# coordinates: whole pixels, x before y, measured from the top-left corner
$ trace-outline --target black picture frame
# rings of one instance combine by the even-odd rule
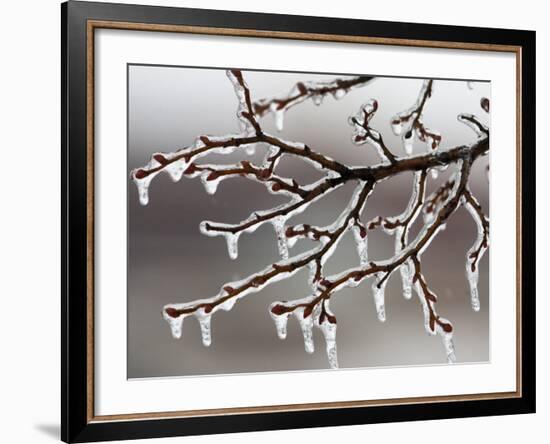
[[[62,102],[62,163],[61,167],[62,203],[62,310],[61,439],[66,442],[83,442],[299,428],[530,413],[535,412],[535,122],[535,31],[528,31],[312,17],[132,5],[69,1],[61,5]],[[113,421],[96,420],[90,413],[90,375],[89,346],[93,328],[88,297],[90,283],[89,262],[89,162],[87,147],[90,142],[87,79],[89,75],[87,40],[90,20],[132,23],[203,27],[272,32],[361,37],[379,39],[439,42],[443,46],[456,42],[487,45],[507,45],[519,48],[521,59],[519,75],[521,79],[520,104],[521,136],[519,142],[521,173],[520,201],[521,221],[521,278],[519,290],[522,294],[519,319],[521,394],[508,398],[379,405],[373,406],[244,413],[225,415],[117,420]]]

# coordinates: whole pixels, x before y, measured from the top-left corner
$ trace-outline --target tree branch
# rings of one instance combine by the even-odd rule
[[[295,84],[287,95],[279,97],[261,99],[254,103],[253,107],[255,112],[258,117],[262,117],[270,113],[274,116],[277,129],[280,131],[283,129],[284,115],[286,111],[292,107],[309,99],[312,99],[316,105],[320,105],[326,95],[331,95],[336,99],[341,99],[351,90],[365,85],[372,81],[375,77],[362,76],[349,78],[338,79],[328,82],[299,82]]]
[[[232,70],[227,72],[238,99],[237,116],[241,126],[240,134],[217,137],[201,135],[192,146],[172,153],[154,153],[148,165],[132,172],[132,177],[138,188],[141,204],[148,202],[147,190],[152,179],[160,172],[167,172],[175,182],[182,177],[200,177],[207,191],[214,193],[220,180],[232,177],[241,177],[264,184],[269,192],[286,194],[291,200],[277,207],[252,213],[247,219],[236,224],[226,224],[203,221],[200,228],[204,235],[226,237],[230,258],[237,258],[238,237],[244,232],[251,233],[264,223],[271,223],[275,229],[281,259],[240,281],[225,283],[216,296],[183,303],[166,305],[163,310],[164,319],[170,324],[173,336],[180,337],[183,320],[192,315],[199,319],[204,345],[211,343],[210,323],[212,315],[219,310],[231,310],[239,299],[261,290],[270,284],[291,277],[300,269],[308,267],[312,295],[292,301],[278,301],[271,304],[269,311],[275,323],[279,337],[285,338],[288,318],[293,315],[301,325],[306,352],[313,352],[312,328],[319,328],[324,334],[329,365],[335,369],[338,365],[336,350],[336,318],[329,308],[330,297],[345,287],[355,286],[372,277],[372,289],[377,315],[380,321],[385,321],[385,285],[393,272],[400,270],[404,296],[409,299],[414,288],[423,309],[426,331],[442,336],[449,362],[454,362],[453,325],[435,312],[436,295],[429,287],[421,266],[421,256],[458,207],[464,204],[478,226],[478,235],[466,258],[466,272],[471,290],[472,308],[479,310],[477,287],[479,261],[488,247],[489,220],[485,217],[479,204],[467,187],[472,164],[489,151],[489,130],[473,115],[461,114],[457,118],[472,128],[479,137],[474,142],[441,151],[437,149],[442,136],[425,128],[421,115],[433,91],[433,79],[425,81],[415,104],[391,120],[395,132],[406,131],[404,137],[406,157],[397,157],[384,141],[380,133],[369,125],[378,107],[378,100],[370,99],[350,121],[354,128],[353,142],[359,145],[368,143],[376,148],[382,163],[373,166],[349,167],[313,150],[306,144],[286,141],[263,132],[258,118],[268,113],[279,113],[307,99],[332,94],[336,97],[369,82],[373,78],[361,77],[314,84],[298,83],[288,96],[254,102],[241,72]],[[377,184],[402,173],[413,173],[412,191],[408,204],[400,215],[392,217],[376,217],[363,225],[361,214]],[[309,205],[350,181],[357,183],[349,203],[330,225],[323,227],[307,224],[286,226],[289,219],[307,209]],[[349,229],[353,233],[359,260],[359,266],[332,276],[324,276],[323,267]],[[309,162],[324,173],[324,177],[312,184],[300,186],[296,180],[276,175],[276,168],[283,155],[297,156]],[[269,147],[263,164],[259,167],[246,160],[234,165],[197,164],[199,158],[211,153],[224,153],[264,143]],[[394,254],[390,259],[372,261],[368,256],[368,231],[379,227],[394,238]],[[457,172],[430,196],[425,198],[428,172],[446,168],[452,165],[457,165]],[[288,252],[298,239],[313,239],[318,243],[306,252],[292,256]],[[428,153],[421,155],[411,156],[413,135],[428,145]],[[413,241],[409,240],[410,229],[423,210],[424,225]]]

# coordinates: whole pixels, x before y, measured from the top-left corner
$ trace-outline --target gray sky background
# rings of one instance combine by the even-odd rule
[[[216,313],[212,320],[212,346],[202,347],[198,323],[193,317],[185,320],[182,339],[172,339],[168,325],[161,317],[161,306],[215,295],[223,283],[243,278],[278,260],[276,238],[271,225],[265,225],[252,234],[243,234],[239,241],[239,259],[230,261],[224,238],[202,236],[197,227],[202,220],[237,223],[256,210],[268,209],[286,200],[267,193],[264,186],[241,178],[222,181],[215,196],[207,195],[199,179],[173,182],[162,173],[151,184],[149,205],[141,207],[134,184],[128,181],[128,372],[129,378],[322,369],[328,368],[323,337],[319,331],[314,332],[316,351],[311,355],[304,352],[302,335],[296,320],[290,317],[286,341],[278,340],[267,306],[275,300],[300,298],[309,294],[305,271],[239,301],[232,311]],[[191,144],[198,134],[222,135],[238,131],[235,94],[224,70],[173,67],[129,66],[129,134],[128,171],[146,164],[153,152],[175,150]],[[338,321],[338,355],[341,368],[440,364],[445,363],[445,353],[440,337],[431,337],[424,331],[422,309],[416,297],[408,301],[402,297],[400,280],[396,272],[386,288],[386,323],[378,322],[369,282],[337,293],[330,302]],[[354,90],[338,102],[328,96],[320,107],[308,101],[288,110],[281,138],[305,142],[314,149],[349,165],[371,165],[379,162],[372,146],[356,146],[351,143],[352,129],[347,122],[369,98],[377,98],[380,108],[370,124],[382,134],[387,145],[397,154],[403,154],[400,139],[392,134],[389,123],[392,116],[414,104],[421,86],[421,79],[379,78],[367,86]],[[431,287],[439,297],[437,312],[454,324],[457,362],[480,362],[489,360],[489,254],[481,261],[479,285],[481,312],[471,311],[465,271],[465,254],[476,238],[475,223],[463,208],[458,210],[422,257],[423,269]],[[425,107],[424,124],[444,135],[441,150],[474,141],[475,134],[455,118],[461,112],[476,114],[488,123],[488,116],[479,108],[480,97],[490,97],[490,83],[476,83],[470,90],[463,81],[435,81],[433,96]],[[361,219],[399,214],[407,204],[411,192],[412,174],[403,174],[377,185]],[[244,71],[253,99],[286,93],[299,80],[329,80],[337,76],[325,75]],[[350,184],[313,205],[291,223],[330,224],[346,206],[354,185]],[[327,275],[359,264],[352,236],[348,234],[326,266]],[[310,165],[294,158],[283,158],[278,173],[307,184],[321,177]],[[484,171],[488,158],[477,161],[469,184],[488,215],[489,190]],[[392,254],[393,240],[379,231],[369,234],[369,256],[384,259]],[[232,163],[245,158],[259,161],[262,149],[254,157],[238,154],[205,158],[207,162]],[[454,171],[452,167],[437,179],[429,179],[428,193],[432,191]],[[267,132],[278,133],[269,115],[260,122]],[[313,247],[304,240],[291,250],[291,254]],[[425,152],[424,144],[416,142],[415,153]],[[420,225],[416,224],[411,234],[416,234]]]

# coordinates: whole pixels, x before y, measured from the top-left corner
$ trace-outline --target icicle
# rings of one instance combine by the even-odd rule
[[[303,334],[304,340],[304,347],[306,352],[310,354],[314,352],[313,331],[312,333],[313,323],[313,312],[308,316],[304,318],[304,310],[305,309],[301,308],[294,311],[295,316],[298,320]]]
[[[352,230],[356,245],[356,249],[358,254],[361,266],[364,266],[368,264],[368,238],[366,228],[361,226],[353,225]]]
[[[328,361],[331,368],[335,369],[339,368],[337,355],[336,334],[337,326],[336,319],[330,309],[329,304],[329,299],[317,305],[314,310],[315,322],[316,327],[320,329],[324,336]]]
[[[221,180],[221,177],[220,177],[213,179],[209,179],[209,177],[211,177],[212,172],[208,171],[206,171],[201,174],[201,180],[205,189],[208,194],[212,195],[216,193],[219,184]]]
[[[468,81],[466,82],[468,90],[473,90],[474,88],[474,82],[472,81]]]
[[[336,335],[337,323],[331,323],[327,320],[323,320],[325,321],[320,324],[320,328],[323,334],[325,339],[327,356],[329,364],[332,369],[336,369],[339,367],[338,363],[337,352]]]
[[[274,320],[276,325],[277,334],[280,339],[285,339],[287,335],[287,333],[288,313],[287,315],[283,315],[275,317],[274,316]]]
[[[273,111],[275,126],[278,131],[282,131],[284,128],[284,115],[285,111],[283,109],[279,110]]]
[[[145,177],[141,179],[136,179],[134,174],[134,181],[137,186],[140,204],[144,206],[148,204],[149,200],[148,190],[151,182],[155,174],[150,175]]]
[[[408,155],[412,154],[413,150],[414,138],[414,134],[412,131],[408,131],[402,136],[403,146],[405,153]]]
[[[238,242],[240,234],[241,233],[235,233],[227,232],[225,235],[227,244],[228,252],[229,257],[234,260],[237,259],[238,255]]]
[[[277,307],[281,306],[281,302],[275,302],[270,305],[269,310],[270,315],[273,320],[275,324],[278,337],[282,340],[286,338],[287,334],[287,327],[288,319],[291,313],[290,312],[278,313],[274,313]]]
[[[471,300],[471,306],[474,311],[480,311],[480,303],[478,289],[479,272],[477,267],[475,267],[475,271],[472,271],[471,262],[470,264],[467,259],[466,266],[466,271],[467,279],[469,284]]]
[[[383,277],[378,273],[374,275],[375,279],[372,285],[374,299],[378,320],[384,323],[386,319],[385,308],[385,289],[388,279],[385,279],[381,284],[380,281]]]
[[[207,347],[211,345],[211,315],[205,313],[201,308],[201,313],[197,312],[196,316],[199,322],[200,327],[201,331],[201,336],[203,345]]]
[[[445,349],[448,364],[452,364],[456,362],[456,359],[454,345],[452,338],[453,336],[452,331],[451,333],[447,333],[443,332],[442,334],[442,338]]]
[[[184,316],[180,316],[176,318],[171,317],[169,316],[165,316],[165,318],[168,322],[170,327],[172,336],[177,339],[181,338],[182,332],[182,327]]]
[[[413,265],[410,259],[405,262],[405,263],[401,265],[400,270],[402,281],[403,295],[405,299],[409,300],[412,296],[412,281],[414,273],[413,269]]]
[[[278,245],[279,253],[284,260],[289,259],[289,253],[287,239],[285,232],[286,217],[280,216],[272,219],[272,224],[274,228],[277,235],[278,241]]]

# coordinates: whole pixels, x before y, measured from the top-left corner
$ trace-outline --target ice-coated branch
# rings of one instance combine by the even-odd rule
[[[312,328],[317,327],[323,332],[330,368],[338,368],[336,348],[336,318],[330,309],[330,298],[346,287],[356,287],[369,278],[377,317],[381,322],[386,320],[385,288],[391,275],[399,269],[404,296],[409,300],[414,290],[424,311],[426,332],[443,337],[448,362],[454,362],[453,329],[451,322],[439,316],[435,310],[436,294],[429,286],[421,265],[422,255],[460,205],[464,205],[476,222],[478,235],[466,258],[466,274],[470,287],[473,310],[479,310],[477,287],[479,263],[489,244],[489,221],[467,186],[472,164],[489,151],[489,130],[473,115],[462,114],[456,117],[472,128],[478,136],[475,142],[437,151],[441,136],[425,127],[422,121],[423,110],[433,91],[433,80],[425,81],[415,104],[392,120],[393,131],[413,132],[413,136],[404,135],[403,141],[416,137],[429,145],[426,154],[414,155],[406,145],[404,157],[397,157],[370,122],[378,108],[378,100],[370,99],[349,122],[354,127],[353,142],[358,145],[369,144],[377,150],[381,163],[371,166],[349,167],[314,150],[302,142],[289,142],[263,132],[259,118],[267,113],[281,113],[304,100],[328,94],[339,96],[351,89],[368,83],[372,78],[360,77],[324,83],[299,83],[287,97],[254,101],[240,70],[231,70],[227,73],[238,100],[237,116],[241,132],[231,135],[198,137],[193,145],[172,153],[154,153],[148,165],[132,171],[132,178],[137,185],[141,204],[147,204],[149,183],[159,172],[166,172],[175,182],[182,177],[200,178],[208,193],[214,193],[219,183],[228,178],[239,177],[264,184],[269,193],[285,195],[289,201],[271,209],[252,212],[248,218],[238,223],[202,222],[199,229],[206,236],[225,236],[230,257],[234,259],[238,256],[238,239],[244,233],[253,233],[261,224],[272,223],[281,259],[239,281],[224,283],[216,295],[188,302],[168,304],[162,309],[163,317],[169,324],[174,337],[181,337],[184,318],[194,316],[199,320],[204,346],[211,343],[211,317],[220,310],[230,311],[237,301],[283,279],[288,279],[303,268],[308,268],[311,294],[294,300],[274,302],[268,307],[279,337],[285,339],[288,318],[292,316],[299,321],[307,353],[314,350]],[[412,175],[412,190],[408,204],[399,215],[388,217],[377,216],[364,224],[362,213],[377,184],[403,173]],[[326,227],[311,223],[294,225],[288,223],[292,217],[307,210],[309,206],[350,181],[356,185],[348,203]],[[348,231],[352,233],[356,246],[359,265],[331,276],[325,275],[324,266]],[[312,184],[300,184],[293,178],[281,177],[276,171],[282,156],[295,156],[310,163],[324,176]],[[264,160],[259,166],[245,160],[233,165],[200,164],[197,160],[211,153],[226,154],[239,150],[246,152],[257,145],[267,148]],[[390,258],[373,260],[368,253],[368,232],[378,227],[394,238],[394,252]],[[428,173],[448,168],[457,169],[438,189],[426,198]],[[316,245],[303,253],[291,254],[291,249],[301,239],[312,239]],[[421,213],[424,217],[418,234],[412,240],[409,231]]]
[[[415,137],[426,144],[428,152],[437,150],[441,142],[442,137],[440,133],[427,128],[423,122],[423,111],[428,100],[433,95],[433,80],[429,79],[424,81],[416,102],[408,109],[394,116],[391,123],[394,134],[402,137],[403,147],[406,154],[411,154],[413,150],[413,146]],[[438,172],[435,168],[432,172],[433,178],[437,177]]]
[[[466,189],[463,195],[463,203],[465,207],[471,215],[476,224],[477,232],[476,240],[472,246],[468,251],[466,257],[466,274],[470,288],[471,300],[472,309],[479,312],[480,306],[478,290],[479,270],[479,263],[485,252],[489,246],[489,219],[484,214],[481,206],[475,197],[471,193],[469,189]]]
[[[285,112],[292,107],[309,99],[313,100],[316,105],[320,105],[326,95],[331,95],[337,100],[343,98],[347,93],[353,89],[363,86],[372,81],[375,77],[361,76],[356,77],[336,79],[329,82],[299,82],[295,84],[287,95],[278,97],[260,99],[253,104],[254,111],[258,117],[262,117],[270,113],[274,116],[276,126],[279,131],[283,130]]]
[[[360,112],[355,116],[350,117],[349,122],[355,129],[352,139],[353,143],[360,145],[367,143],[375,147],[382,161],[387,161],[391,164],[396,162],[396,158],[386,145],[381,134],[369,126],[369,122],[375,114],[378,108],[378,102],[374,99],[372,99],[362,106]]]

